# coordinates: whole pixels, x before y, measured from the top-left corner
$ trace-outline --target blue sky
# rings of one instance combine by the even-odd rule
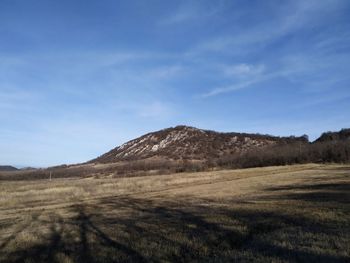
[[[282,136],[308,134],[313,140],[324,131],[341,129],[350,125],[350,0],[236,1],[158,1],[24,0],[0,0],[0,164],[43,166],[87,161],[126,141],[151,131],[182,124],[220,131],[257,132]]]

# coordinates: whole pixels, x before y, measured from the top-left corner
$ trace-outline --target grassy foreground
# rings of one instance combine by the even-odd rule
[[[79,179],[63,179],[28,181],[0,181],[0,262],[181,262],[185,261],[210,262],[236,261],[265,262],[350,262],[350,166],[340,165],[310,165],[290,166],[221,171],[127,178]]]

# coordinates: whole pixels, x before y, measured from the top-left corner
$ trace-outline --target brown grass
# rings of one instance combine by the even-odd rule
[[[82,179],[64,179],[25,181],[2,181],[0,185],[0,262],[153,262],[204,261],[299,262],[350,262],[350,166],[340,165],[312,165],[257,168],[208,172],[126,178]]]

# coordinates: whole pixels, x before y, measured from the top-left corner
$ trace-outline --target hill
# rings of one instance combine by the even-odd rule
[[[267,146],[278,145],[284,145],[297,142],[308,143],[307,137],[279,137],[267,135],[240,133],[225,133],[199,129],[187,126],[177,126],[146,134],[115,148],[99,157],[90,161],[90,163],[113,163],[123,161],[131,161],[151,159],[152,160],[158,159],[169,160],[197,160],[202,161],[216,159],[225,156],[235,154],[242,154],[255,149],[260,149]]]
[[[7,171],[5,172],[10,171],[15,171],[19,170],[15,167],[7,165],[2,165],[4,166],[0,166],[0,171],[5,171],[3,172]]]
[[[321,135],[315,142],[322,142],[337,141],[341,141],[350,140],[350,129],[343,129],[337,132],[326,132]]]
[[[117,147],[95,159],[81,164],[62,165],[43,169],[23,169],[9,173],[3,172],[0,176],[0,180],[33,180],[53,178],[84,177],[93,177],[97,178],[108,177],[117,177],[165,174],[184,172],[207,171],[221,169],[230,169],[312,163],[350,163],[350,141],[347,136],[349,129],[344,129],[338,132],[328,132],[321,135],[319,139],[310,144],[306,135],[299,137],[292,136],[286,137],[280,137],[268,135],[241,133],[225,133],[199,129],[186,126],[177,126],[146,134]]]

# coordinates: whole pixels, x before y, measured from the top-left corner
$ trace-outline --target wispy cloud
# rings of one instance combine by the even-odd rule
[[[169,17],[168,17],[164,20],[161,23],[166,25],[179,23],[184,22],[191,19],[195,18],[197,16],[196,11],[192,8],[188,8],[181,7],[180,9]]]
[[[225,75],[232,84],[216,87],[202,94],[201,97],[205,98],[249,88],[258,85],[266,83],[277,78],[287,81],[306,92],[323,92],[336,87],[342,86],[350,80],[343,69],[347,68],[348,63],[347,58],[339,54],[334,54],[322,51],[314,48],[313,52],[307,52],[299,51],[296,53],[288,53],[272,60],[265,64],[256,64],[258,65],[244,63],[242,64],[227,65],[221,68]]]
[[[229,76],[238,77],[242,77],[258,75],[264,72],[265,66],[260,64],[261,65],[255,65],[243,63],[239,64],[231,65],[227,65],[223,66],[223,70],[225,74],[225,75]]]
[[[219,35],[206,40],[199,43],[186,54],[189,56],[196,56],[208,52],[224,52],[228,54],[244,54],[253,50],[257,51],[264,48],[268,45],[286,35],[292,34],[298,30],[304,30],[312,28],[316,25],[325,24],[328,22],[323,18],[330,16],[335,11],[340,10],[348,3],[343,0],[308,1],[298,0],[285,5],[285,8],[280,9],[280,13],[272,14],[272,16],[268,22],[257,23],[253,26],[246,30],[238,31],[231,35]]]
[[[318,70],[310,67],[308,69],[305,65],[297,64],[289,64],[280,69],[272,71],[267,72],[263,72],[263,71],[258,74],[249,75],[249,78],[245,78],[236,80],[233,84],[226,86],[214,88],[207,92],[202,94],[201,97],[205,98],[227,93],[248,88],[255,85],[260,85],[277,78],[283,78],[288,80],[288,81],[297,83],[303,87],[307,84],[305,88],[309,92],[312,88],[314,92],[316,91],[321,91],[326,89],[330,89],[335,84],[341,81],[346,79],[342,78],[342,79],[336,76],[329,79],[326,74],[322,78],[320,77],[315,79],[315,74],[320,74]],[[309,80],[304,77],[309,75],[314,76],[313,80]],[[300,65],[300,67],[296,66]]]
[[[191,21],[192,20],[196,20],[200,19],[201,20],[209,18],[218,14],[224,7],[225,1],[221,0],[216,1],[202,2],[201,3],[194,1],[187,1],[183,4],[178,7],[176,11],[166,17],[165,19],[161,20],[160,24],[165,25],[169,25],[178,24]]]
[[[271,79],[277,76],[276,74],[268,74],[266,75],[257,77],[251,80],[247,80],[240,82],[227,86],[215,88],[207,92],[202,94],[201,97],[204,98],[215,96],[221,94],[227,93],[243,89],[248,88],[256,84],[262,83]]]
[[[166,79],[178,76],[179,74],[183,73],[184,69],[183,66],[177,65],[163,65],[165,66],[155,67],[148,70],[146,69],[144,72],[144,77],[152,78],[156,80],[159,79]]]

